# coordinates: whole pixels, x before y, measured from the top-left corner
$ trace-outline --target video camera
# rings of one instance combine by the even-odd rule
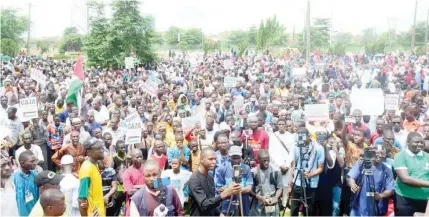
[[[242,180],[241,173],[241,166],[239,165],[234,165],[233,168],[233,175],[232,179],[235,183],[240,184]]]
[[[372,169],[371,171],[372,165],[372,163],[375,157],[375,150],[372,148],[366,148],[364,149],[363,160],[363,164],[362,162],[363,170],[365,175],[372,175]]]
[[[297,136],[297,147],[304,147],[305,145],[305,140],[307,140],[307,135],[303,133],[298,133]]]

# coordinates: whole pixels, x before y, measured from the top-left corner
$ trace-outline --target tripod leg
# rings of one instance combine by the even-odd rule
[[[240,191],[239,195],[239,199],[240,211],[240,215],[243,217],[244,216],[243,207],[242,198],[242,194]]]
[[[226,215],[229,216],[230,212],[230,210],[232,203],[233,196],[231,195],[228,207]]]

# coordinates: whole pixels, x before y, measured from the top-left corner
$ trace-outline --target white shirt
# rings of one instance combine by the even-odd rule
[[[0,126],[4,126],[11,130],[9,137],[13,145],[16,145],[19,141],[19,133],[23,131],[24,131],[24,127],[20,119],[19,118],[15,118],[15,120],[10,120],[10,119],[6,117],[0,121]]]
[[[16,197],[16,192],[15,187],[12,181],[12,177],[10,177],[5,183],[5,188],[0,188],[0,196],[1,200],[0,205],[0,216],[19,216],[17,203],[15,199]]]
[[[100,105],[100,111],[98,111],[94,109],[94,116],[95,122],[100,123],[98,124],[107,123],[109,120],[109,113],[107,109],[103,104],[101,107]]]
[[[116,145],[116,141],[121,140],[125,140],[125,131],[122,127],[118,127],[118,129],[116,131],[111,128],[112,127],[108,127],[104,129],[102,133],[103,133],[104,136],[104,133],[109,132],[112,136],[112,144]]]
[[[404,150],[406,147],[406,142],[408,134],[409,133],[404,130],[399,131],[398,133],[394,131],[395,141],[396,139],[399,143],[401,147],[401,150]]]
[[[192,174],[190,171],[185,170],[181,169],[179,173],[180,174],[175,174],[172,169],[168,169],[168,170],[163,171],[161,177],[170,177],[171,182],[171,186],[175,189],[183,206],[185,201],[184,193],[183,191],[185,184],[190,178]]]
[[[60,190],[64,193],[66,202],[66,210],[64,214],[64,216],[82,216],[80,215],[78,199],[79,189],[79,181],[76,177],[71,174],[65,174],[63,179],[61,180],[60,185]]]
[[[42,151],[40,147],[40,146],[32,144],[29,150],[33,152],[33,153],[36,157],[38,160],[38,164],[41,164],[39,163],[44,162],[44,159]],[[24,146],[23,144],[21,147],[17,149],[15,154],[17,163],[18,163],[18,166],[20,166],[19,157],[21,153],[27,150]]]
[[[271,137],[270,135],[269,146],[269,152],[271,163],[274,166],[279,168],[281,166],[285,166],[289,168],[291,168],[291,162],[294,160],[290,157],[290,153],[293,153],[293,150],[295,146],[295,136],[287,131],[283,134],[278,133],[280,132],[275,132]],[[291,170],[289,169],[286,174],[282,176],[282,178],[283,186],[287,186],[289,183],[292,173],[291,175]],[[283,142],[286,147],[288,148],[289,152],[285,149],[279,140],[279,139]]]

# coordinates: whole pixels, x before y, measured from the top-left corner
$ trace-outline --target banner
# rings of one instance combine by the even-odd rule
[[[305,77],[306,75],[306,68],[293,68],[292,71],[292,76],[296,78]]]
[[[141,84],[140,87],[141,88],[143,92],[145,92],[153,97],[155,97],[157,95],[158,89],[158,85],[155,80],[151,79],[148,79],[145,83]]]
[[[133,144],[140,143],[142,138],[141,137],[142,130],[143,126],[143,124],[139,115],[137,112],[138,111],[135,111],[127,116],[125,119],[126,125],[127,126],[125,142],[127,144]]]
[[[233,102],[232,106],[233,105],[235,115],[239,115],[239,113],[245,109],[244,101],[245,100],[241,97],[237,99]]]
[[[395,111],[399,109],[399,95],[397,94],[386,94],[385,97],[385,110],[395,110]]]
[[[19,108],[22,113],[22,122],[26,122],[29,121],[34,118],[38,118],[38,108],[37,101],[36,97],[28,97],[30,98],[25,98],[20,100],[20,108]]]
[[[33,69],[35,68],[31,69],[30,74],[30,78],[34,80],[39,84],[43,85],[41,86],[46,86],[46,75],[44,75],[42,71],[37,69]]]
[[[132,57],[125,57],[125,68],[128,69],[134,68],[134,58]]]
[[[235,77],[224,77],[224,87],[228,87],[231,88],[236,87],[237,82],[237,78]]]
[[[197,123],[201,123],[201,119],[200,115],[196,115],[194,116],[183,118],[181,119],[182,123],[182,127],[184,132],[186,132],[190,130],[195,127]]]
[[[308,121],[325,121],[329,120],[329,105],[327,104],[305,104],[304,108],[305,114],[305,120]]]
[[[384,97],[383,92],[381,89],[377,88],[372,88],[374,89],[354,89],[350,97],[352,106],[351,111],[357,109],[361,110],[363,115],[382,115],[384,111]]]

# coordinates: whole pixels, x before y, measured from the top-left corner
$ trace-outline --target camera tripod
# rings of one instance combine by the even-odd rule
[[[301,202],[303,205],[305,209],[305,215],[303,216],[309,216],[309,210],[307,200],[310,199],[311,199],[311,197],[307,197],[307,190],[306,192],[308,185],[307,181],[304,177],[304,170],[302,164],[303,155],[302,151],[302,147],[303,146],[299,145],[300,161],[299,159],[300,168],[297,172],[296,177],[295,175],[294,181],[291,187],[292,188],[291,190],[293,191],[293,187],[296,186],[296,182],[298,179],[299,176],[300,178],[300,180],[301,186],[299,186],[301,190],[301,195],[299,199],[289,199],[288,197],[286,205],[283,209],[283,213],[282,216],[285,216],[285,212],[287,207],[287,204],[289,204],[289,201],[293,200]],[[295,168],[298,163],[299,162],[295,162]]]
[[[352,206],[352,204],[356,204],[358,202],[355,200],[359,200],[359,197],[360,193],[366,193],[366,201],[368,209],[368,216],[378,216],[379,212],[378,207],[376,203],[376,201],[374,197],[376,192],[375,187],[375,182],[372,170],[370,169],[364,168],[360,173],[364,175],[363,179],[359,180],[358,187],[359,185],[359,190],[355,195],[353,201],[350,206]],[[367,184],[366,189],[370,190],[366,192],[361,192],[362,187],[365,182]]]
[[[235,212],[231,212],[233,213],[230,215],[231,207],[234,202],[235,211],[239,209],[237,208],[240,208],[240,215],[238,215],[244,217],[243,209],[242,194],[240,191],[239,195],[231,195],[227,211],[227,216],[237,216]],[[234,196],[238,196],[238,202],[236,198],[234,201]]]

